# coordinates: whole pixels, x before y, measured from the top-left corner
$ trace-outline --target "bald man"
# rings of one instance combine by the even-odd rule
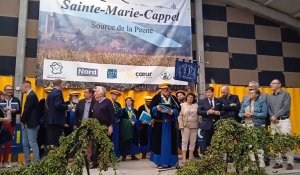
[[[237,122],[241,122],[241,120],[239,116],[238,115],[240,108],[240,104],[239,97],[230,93],[230,90],[228,86],[222,86],[221,89],[222,96],[221,99],[223,103],[223,108],[225,112],[225,116],[224,114],[223,118],[234,118]]]
[[[270,84],[271,89],[274,90],[272,94],[268,96],[267,100],[268,104],[268,110],[270,118],[271,124],[271,129],[273,134],[277,133],[282,134],[290,134],[291,132],[290,112],[291,106],[291,98],[289,93],[285,91],[283,91],[281,87],[281,83],[279,80],[275,79]],[[292,152],[288,152],[287,154],[286,152],[287,160],[287,165],[286,169],[288,170],[292,170],[294,165],[294,161],[293,154]],[[283,159],[280,153],[277,153],[275,159],[276,165],[272,168],[277,169],[282,168]]]

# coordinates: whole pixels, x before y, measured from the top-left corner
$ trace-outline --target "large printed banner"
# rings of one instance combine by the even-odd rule
[[[192,44],[190,5],[190,0],[79,0],[40,0],[39,30],[38,49],[38,62],[37,85],[48,85],[50,80],[58,78],[62,79],[68,82],[68,87],[81,87],[86,86],[86,83],[98,83],[115,88],[119,88],[128,89],[142,85],[142,89],[146,89],[163,81],[168,81],[174,85],[187,85],[187,83],[182,81],[174,80],[175,70],[175,62],[176,58],[188,60],[192,58]]]

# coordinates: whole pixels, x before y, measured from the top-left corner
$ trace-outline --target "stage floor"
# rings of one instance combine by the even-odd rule
[[[130,175],[134,174],[145,175],[174,175],[176,171],[177,170],[172,170],[161,172],[159,172],[155,165],[148,159],[144,160],[142,160],[134,161],[128,160],[124,162],[120,162],[119,165],[117,172],[117,175]],[[275,175],[283,174],[296,175],[300,175],[300,161],[295,161],[295,165],[294,170],[290,170],[290,171],[285,170],[286,164],[283,165],[285,166],[281,169],[277,170],[279,172],[274,172],[274,170],[272,167],[274,163],[273,159],[270,166],[266,168],[268,174],[272,175],[277,174]],[[103,175],[114,175],[114,173],[111,169],[108,171],[103,173]],[[98,173],[97,169],[93,169],[90,171],[92,175],[98,175]],[[87,175],[86,170],[83,175]]]

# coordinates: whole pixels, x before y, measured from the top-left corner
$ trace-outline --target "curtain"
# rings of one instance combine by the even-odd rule
[[[286,91],[290,93],[291,97],[291,114],[290,118],[292,127],[292,133],[295,134],[299,135],[300,133],[300,88],[282,88]],[[248,93],[248,91],[247,87],[241,86],[229,86],[230,90],[231,93],[239,96],[239,99],[242,100],[243,96]],[[209,86],[214,87],[215,91],[215,96],[217,97],[221,97],[221,89],[222,85],[218,84],[212,84]],[[260,88],[261,92],[264,92],[268,94],[272,94],[272,90],[268,87],[264,87]]]
[[[282,88],[291,94],[291,115],[290,117],[292,126],[292,133],[299,135],[300,133],[300,88]],[[157,93],[153,91],[138,91],[130,90],[128,91],[122,91],[122,96],[119,97],[118,102],[122,105],[123,109],[125,104],[125,99],[127,96],[131,96],[135,101],[134,107],[137,108],[141,105],[144,104],[144,96],[153,96]],[[241,100],[244,95],[248,93],[248,91],[247,87],[243,86],[229,86],[231,93],[239,96],[240,100]],[[45,94],[43,90],[43,87],[39,87],[35,86],[35,78],[27,78],[25,79],[31,81],[32,85],[32,90],[35,91],[39,99],[45,98]],[[13,83],[13,77],[1,76],[0,77],[0,91],[3,91],[5,85],[12,85]],[[81,93],[80,97],[82,100],[83,96],[83,89],[64,89],[63,92],[64,97],[65,101],[67,101],[69,97],[68,97],[70,92],[76,90],[80,92]],[[221,89],[222,85],[220,84],[212,84],[209,86],[214,87],[215,91],[215,96],[217,97],[221,97]],[[269,94],[273,93],[271,89],[267,87],[263,87],[259,89],[265,93]],[[108,90],[107,95],[107,97],[110,98],[110,95]],[[22,98],[25,99],[25,96]],[[23,104],[24,106],[24,101]]]

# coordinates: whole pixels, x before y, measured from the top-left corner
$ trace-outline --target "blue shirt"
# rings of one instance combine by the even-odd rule
[[[82,120],[88,119],[89,117],[89,112],[91,104],[91,102],[86,101],[85,104],[84,111],[83,115]]]

